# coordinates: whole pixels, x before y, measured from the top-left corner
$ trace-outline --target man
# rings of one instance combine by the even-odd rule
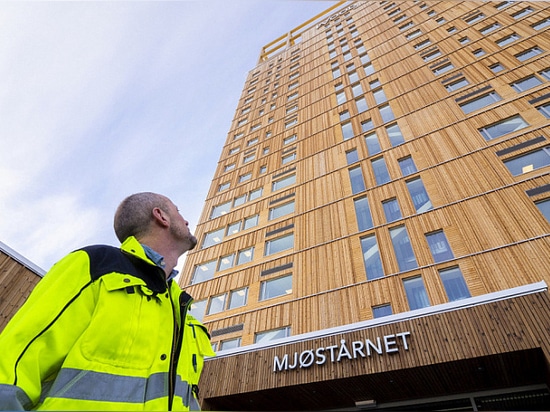
[[[179,288],[173,277],[178,272],[173,270],[179,256],[195,247],[197,240],[189,231],[188,224],[170,199],[155,193],[138,193],[125,199],[117,209],[114,220],[115,233],[122,244],[120,248],[101,245],[87,247],[73,252],[54,265],[36,287],[27,301],[10,322],[0,336],[0,410],[40,409],[62,410],[198,410],[198,383],[205,356],[214,356],[207,333],[203,325],[187,313],[192,298]]]

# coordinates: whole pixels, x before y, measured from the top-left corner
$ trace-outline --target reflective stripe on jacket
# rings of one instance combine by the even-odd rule
[[[124,242],[120,249],[107,246],[94,246],[75,251],[57,263],[35,288],[29,298],[0,335],[0,409],[101,410],[195,410],[199,407],[196,394],[204,356],[214,356],[206,330],[202,324],[186,312],[192,300],[174,281],[166,282],[163,271],[147,258],[142,247],[132,236]]]

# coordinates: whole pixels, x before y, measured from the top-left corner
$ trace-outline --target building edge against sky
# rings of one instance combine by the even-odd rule
[[[375,1],[338,3],[262,48],[257,66],[249,72],[197,229],[200,246],[188,254],[180,283],[197,299],[191,312],[205,321],[219,356],[207,361],[201,384],[203,408],[239,410],[377,408],[461,408],[467,410],[548,408],[550,302],[546,286],[550,279],[550,147],[548,143],[550,108],[550,6],[545,2]]]

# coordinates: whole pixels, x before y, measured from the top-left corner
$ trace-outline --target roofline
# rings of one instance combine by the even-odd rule
[[[46,271],[26,258],[21,255],[11,248],[2,242],[0,242],[0,250],[25,267],[38,276],[41,277],[45,276]]]

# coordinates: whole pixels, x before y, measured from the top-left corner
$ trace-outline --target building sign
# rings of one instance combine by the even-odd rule
[[[409,345],[407,339],[412,334],[408,331],[389,335],[380,336],[373,340],[369,339],[354,341],[348,344],[345,339],[342,339],[339,344],[302,351],[301,353],[296,352],[292,355],[286,354],[280,358],[276,354],[274,358],[273,372],[278,372],[300,368],[308,368],[314,365],[322,365],[328,362],[340,362],[344,359],[354,360],[356,359],[370,357],[374,354],[381,355],[385,353],[396,353],[402,350],[408,351]]]
[[[341,16],[348,14],[351,10],[358,7],[358,5],[356,4],[352,4],[347,7],[343,9],[332,15],[322,22],[319,23],[316,28],[318,29],[323,26],[327,27],[330,22],[334,20],[336,20]]]

